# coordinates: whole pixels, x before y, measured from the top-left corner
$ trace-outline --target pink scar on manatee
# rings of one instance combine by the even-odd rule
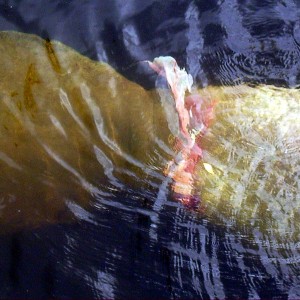
[[[165,175],[173,179],[172,188],[175,198],[188,207],[194,208],[198,208],[200,201],[200,197],[194,194],[194,187],[196,166],[202,157],[202,150],[199,144],[201,138],[205,133],[210,124],[213,119],[213,111],[216,103],[214,100],[211,104],[207,105],[203,98],[198,94],[192,94],[185,97],[187,89],[190,93],[193,82],[191,75],[187,74],[185,70],[179,68],[174,58],[170,57],[157,57],[153,62],[147,61],[152,69],[160,76],[165,76],[171,89],[179,122],[179,126],[181,137],[176,137],[176,149],[177,153],[176,158],[169,162],[164,172]]]

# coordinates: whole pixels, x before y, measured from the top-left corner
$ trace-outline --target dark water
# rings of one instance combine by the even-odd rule
[[[10,69],[25,73],[27,53],[39,48],[39,41],[24,48],[24,56],[14,66],[12,47],[2,49],[1,57],[7,57],[1,71],[1,124],[9,127],[1,126],[1,188],[0,297],[5,298],[181,298],[205,299],[210,298],[261,298],[300,299],[299,178],[299,72],[300,35],[299,6],[297,1],[136,1],[0,1],[0,29],[32,33],[44,38],[59,40],[91,59],[106,62],[127,78],[152,91],[146,91],[121,78],[108,68],[95,67],[64,50],[57,51],[62,70],[78,59],[79,73],[72,68],[72,84],[65,79],[50,80],[54,75],[46,75],[41,100],[50,93],[71,101],[62,109],[54,103],[45,107],[53,112],[51,121],[43,114],[20,114],[3,94],[12,85],[16,87],[24,83],[6,80]],[[160,105],[160,96],[153,91],[157,77],[146,65],[135,62],[170,54],[192,74],[198,86],[206,88],[201,92],[219,100],[215,123],[203,141],[205,161],[213,167],[214,174],[207,174],[203,168],[199,168],[202,204],[198,211],[191,210],[174,200],[170,191],[170,183],[163,173],[164,164],[172,154],[172,148],[167,146],[167,126]],[[92,125],[88,117],[98,119],[92,102],[86,107],[87,91],[91,91],[91,99],[97,99],[97,86],[101,97],[108,97],[105,90],[116,92],[120,101],[110,105],[98,104],[107,130],[102,131]],[[6,141],[17,133],[20,141],[27,140],[23,149],[15,150]],[[67,142],[51,131],[57,120],[61,122]],[[127,89],[132,100],[131,105],[124,104]],[[48,74],[42,62],[37,74]],[[97,82],[93,74],[103,74],[101,83]],[[119,87],[109,87],[111,77]],[[94,152],[102,157],[99,167]],[[108,137],[112,137],[117,146],[112,146]],[[18,167],[27,170],[20,176]],[[90,115],[84,110],[92,107]],[[9,115],[6,110],[14,114],[14,118]]]

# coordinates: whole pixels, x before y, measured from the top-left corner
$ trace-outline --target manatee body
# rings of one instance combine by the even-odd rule
[[[66,221],[73,216],[68,214],[70,202],[84,208],[89,208],[93,200],[100,198],[110,201],[114,192],[140,189],[150,197],[156,198],[160,187],[166,179],[164,171],[168,163],[176,155],[175,143],[172,134],[176,129],[177,117],[172,106],[172,98],[169,90],[148,91],[124,78],[106,64],[92,61],[58,42],[46,41],[38,37],[14,32],[1,32],[0,37],[1,67],[0,74],[0,165],[2,172],[0,183],[0,223],[8,227],[36,226],[46,222]],[[209,87],[197,91],[202,98],[216,101],[215,120],[205,135],[200,140],[200,145],[203,150],[203,159],[199,164],[194,175],[206,214],[218,222],[256,225],[262,230],[275,229],[279,231],[298,230],[300,204],[299,193],[300,103],[299,90],[264,86],[251,87],[241,85],[232,87]]]
[[[35,36],[12,32],[1,32],[0,37],[1,66],[0,75],[0,162],[1,170],[0,191],[1,223],[34,225],[43,222],[54,222],[64,210],[66,201],[74,201],[86,207],[92,197],[105,196],[112,190],[123,190],[125,185],[142,188],[154,186],[164,178],[161,171],[172,152],[168,145],[169,131],[161,104],[156,93],[147,91],[124,78],[106,64],[93,62],[60,43],[47,41]]]
[[[209,88],[203,92],[214,96],[217,101],[214,124],[202,140],[202,146],[204,150],[204,159],[213,169],[209,172],[203,167],[199,168],[198,178],[202,183],[202,198],[208,210],[214,215],[222,215],[225,221],[234,224],[248,224],[252,227],[258,227],[265,232],[274,230],[278,233],[294,232],[300,233],[300,137],[300,95],[298,89],[290,89],[271,86],[259,86],[253,87],[240,85],[232,87]]]

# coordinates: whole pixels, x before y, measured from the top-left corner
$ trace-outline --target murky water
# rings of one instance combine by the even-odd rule
[[[118,15],[127,51],[122,62],[98,42],[97,59],[109,62],[121,71],[124,63],[129,69],[128,78],[140,83],[149,77],[150,83],[146,89],[123,76],[108,64],[93,61],[61,43],[15,32],[0,32],[0,135],[0,163],[1,167],[0,194],[1,253],[0,296],[8,297],[146,298],[258,298],[263,297],[300,298],[299,278],[300,148],[300,96],[297,88],[297,48],[291,48],[285,58],[276,51],[284,51],[275,35],[268,38],[278,41],[277,46],[262,39],[262,33],[244,30],[242,35],[235,36],[236,29],[247,28],[247,15],[252,26],[270,24],[270,33],[280,13],[295,26],[291,40],[297,43],[296,11],[292,16],[293,3],[251,8],[251,3],[228,2],[186,3],[172,2],[175,7],[166,21],[157,30],[156,45],[151,45],[134,35],[139,14],[154,15],[160,5],[155,2],[137,6],[134,1]],[[197,91],[208,102],[216,100],[214,121],[200,141],[204,156],[197,166],[195,177],[195,189],[202,200],[197,208],[191,209],[177,201],[172,192],[172,180],[165,175],[166,165],[177,155],[172,128],[177,121],[171,122],[169,101],[171,93],[162,80],[141,62],[131,66],[126,56],[130,54],[137,60],[147,59],[151,48],[155,46],[158,55],[180,53],[182,45],[171,43],[165,28],[174,28],[177,37],[187,36],[187,67],[198,83]],[[226,47],[221,50],[222,32],[213,28],[218,22],[207,25],[202,36],[197,29],[215,15],[227,31]],[[10,18],[23,9],[6,3],[4,29],[18,29],[17,22]],[[294,62],[279,72],[279,67],[266,58],[272,51],[286,62],[290,59]],[[90,9],[100,7],[114,20],[113,14],[121,11],[102,4],[85,4]],[[214,55],[216,65],[209,73],[205,67]],[[71,8],[66,3],[53,10],[55,14]],[[275,19],[262,20],[267,13],[278,11]],[[275,87],[269,83],[282,83],[282,78],[290,87]],[[67,43],[83,53],[83,48],[76,47],[77,38]],[[262,54],[266,68],[259,62],[256,50]],[[228,18],[229,12],[243,18],[243,23],[237,18]],[[189,29],[179,27],[183,17]],[[170,7],[167,3],[161,10],[165,15]],[[228,53],[228,47],[240,53],[235,55]],[[253,65],[251,76],[244,69]],[[109,27],[113,36],[114,29],[106,22],[103,28]],[[210,32],[219,32],[220,36],[212,35],[209,43]],[[80,8],[74,5],[73,14]],[[186,13],[182,17],[179,7]],[[163,42],[158,37],[165,34]],[[156,90],[151,82],[156,80]],[[288,41],[288,34],[281,39]],[[104,35],[102,41],[110,39]]]

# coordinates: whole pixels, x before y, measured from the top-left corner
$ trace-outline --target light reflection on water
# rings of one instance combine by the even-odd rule
[[[1,33],[1,124],[0,159],[2,172],[1,183],[1,219],[3,238],[10,232],[14,232],[11,239],[11,264],[2,294],[11,295],[29,286],[22,274],[31,273],[24,262],[33,256],[27,248],[36,248],[46,257],[35,263],[40,269],[47,261],[48,277],[37,279],[36,289],[31,287],[29,295],[65,295],[62,282],[69,282],[67,273],[74,272],[73,281],[79,284],[78,290],[70,292],[72,284],[65,290],[68,295],[102,297],[128,296],[129,278],[136,284],[132,296],[137,298],[141,295],[182,297],[221,298],[236,295],[257,298],[264,295],[264,288],[267,284],[279,295],[299,296],[298,284],[299,242],[299,137],[300,129],[298,119],[300,108],[298,90],[265,86],[207,87],[199,92],[204,96],[218,101],[215,122],[201,143],[205,150],[204,161],[213,166],[214,174],[207,173],[200,162],[198,172],[198,189],[203,200],[199,212],[192,211],[173,200],[169,191],[170,180],[162,174],[166,164],[175,155],[170,140],[170,132],[159,94],[155,90],[147,91],[122,77],[107,65],[94,63],[62,45],[43,41],[36,37],[10,33]],[[42,238],[50,250],[37,245]],[[46,292],[41,288],[45,282],[50,283]],[[48,231],[44,225],[53,224]]]

